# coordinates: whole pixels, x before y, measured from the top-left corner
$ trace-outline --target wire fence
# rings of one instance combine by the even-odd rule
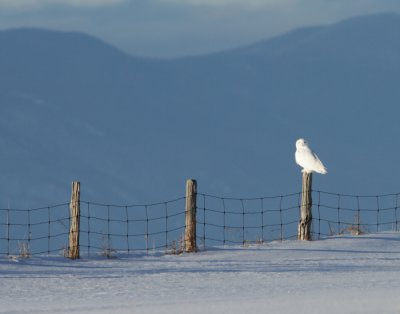
[[[197,237],[201,242],[203,248],[215,245],[223,245],[261,243],[267,241],[296,239],[298,235],[299,214],[301,201],[301,192],[280,196],[253,198],[227,198],[203,194],[198,194],[197,229]],[[400,224],[399,219],[399,194],[393,194],[369,196],[338,194],[320,191],[312,191],[313,200],[312,211],[312,238],[316,240],[324,237],[346,233],[357,234],[394,230],[399,231]]]
[[[183,251],[184,247],[183,237],[185,229],[185,205],[186,197],[154,204],[136,205],[110,205],[84,201],[80,201],[80,255],[93,256],[102,254],[108,257],[119,254],[131,254],[135,252],[163,252],[172,254]],[[196,236],[198,249],[203,250],[213,246],[246,245],[277,240],[297,239],[301,193],[269,197],[249,198],[230,198],[197,193]],[[312,222],[312,235],[315,240],[328,236],[346,233],[358,234],[393,230],[398,232],[400,225],[399,194],[368,196],[337,194],[320,191],[313,191]],[[0,255],[66,255],[68,248],[68,239],[70,219],[69,202],[58,205],[32,209],[0,209]]]
[[[163,250],[167,251],[176,249],[185,229],[185,196],[174,200],[155,204],[122,206],[120,205],[108,205],[96,203],[85,202],[81,202],[81,214],[80,245],[81,251],[85,252],[89,255],[93,253],[96,254],[100,252],[108,256],[118,252],[124,252],[128,254],[134,251],[154,251]]]

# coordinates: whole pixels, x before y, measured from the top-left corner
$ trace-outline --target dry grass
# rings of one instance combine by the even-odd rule
[[[172,241],[170,245],[166,248],[165,254],[170,255],[178,255],[183,254],[185,248],[184,237],[182,234],[177,240]]]
[[[108,239],[103,238],[102,242],[102,246],[101,255],[109,259],[113,259],[118,257],[117,256],[113,254],[117,253],[116,252],[116,250],[112,248],[111,241]]]
[[[18,244],[19,254],[19,258],[29,258],[31,257],[30,250],[29,242],[23,241],[25,242],[19,242]]]
[[[367,230],[361,225],[361,221],[359,216],[357,213],[354,217],[354,223],[350,224],[347,225],[347,227],[340,229],[338,233],[336,231],[329,223],[330,234],[328,235],[333,236],[337,234],[340,235],[349,234],[349,233],[354,236],[362,235],[367,233]]]

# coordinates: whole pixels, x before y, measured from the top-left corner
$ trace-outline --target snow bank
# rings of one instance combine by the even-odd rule
[[[114,259],[95,258],[70,261],[60,257],[38,257],[22,260],[0,259],[0,313],[195,313],[312,313],[400,313],[400,233],[393,232],[358,236],[340,236],[312,242],[284,241],[251,246],[246,248],[237,246],[213,249],[195,254],[186,254],[179,256],[158,254],[136,255]]]

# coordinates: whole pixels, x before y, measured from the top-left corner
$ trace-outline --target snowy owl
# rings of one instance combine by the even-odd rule
[[[303,168],[302,172],[310,173],[315,172],[322,174],[326,174],[327,170],[326,168],[315,153],[311,151],[306,140],[301,138],[296,141],[296,146],[295,159],[297,164]]]

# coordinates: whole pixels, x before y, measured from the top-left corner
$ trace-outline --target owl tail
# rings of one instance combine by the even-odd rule
[[[319,166],[315,171],[316,172],[324,175],[327,174],[327,169],[321,162]]]

